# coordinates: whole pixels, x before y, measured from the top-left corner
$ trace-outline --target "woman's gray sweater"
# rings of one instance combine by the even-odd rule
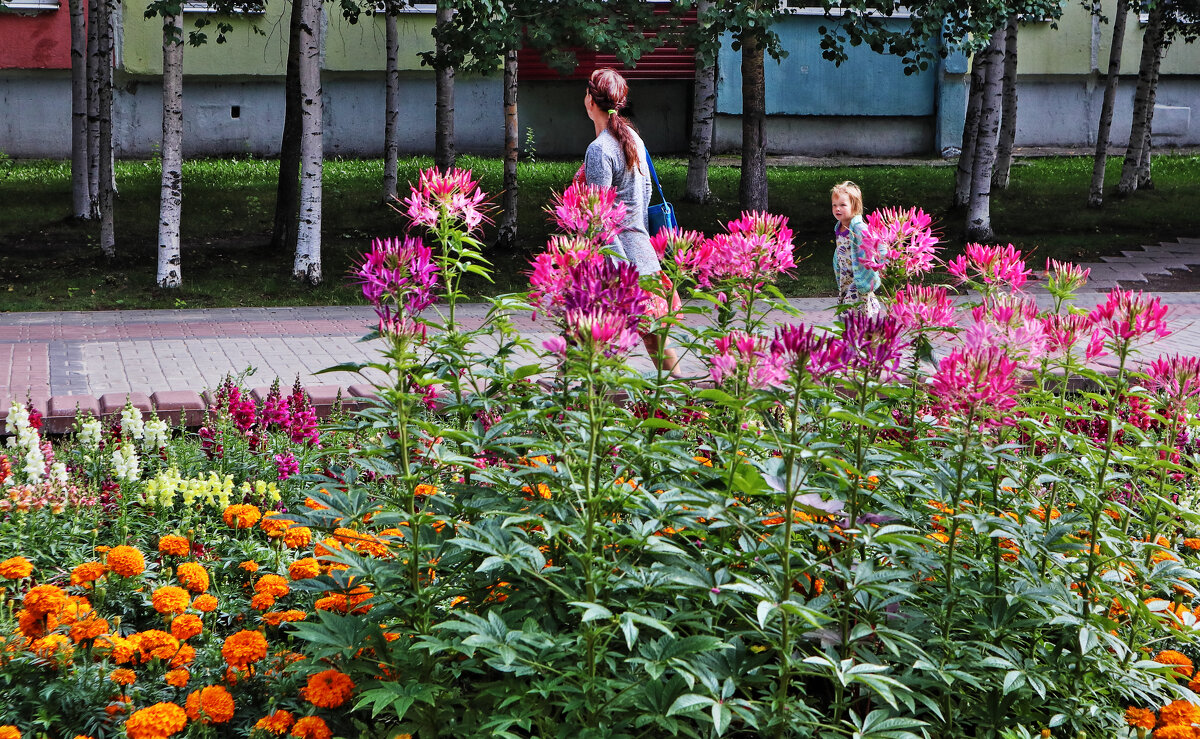
[[[622,230],[611,248],[627,261],[635,265],[641,275],[653,274],[661,271],[661,265],[651,244],[648,232],[647,211],[651,196],[651,184],[646,163],[645,145],[637,134],[633,134],[639,153],[639,161],[633,169],[627,169],[625,157],[619,142],[606,128],[588,147],[584,162],[584,174],[588,184],[614,187],[618,197],[627,207]]]

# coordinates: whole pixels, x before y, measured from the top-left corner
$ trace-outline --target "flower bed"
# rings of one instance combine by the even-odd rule
[[[602,193],[573,185],[551,207],[563,231],[533,263],[530,294],[498,299],[489,323],[466,332],[454,320],[461,274],[488,271],[474,233],[487,208],[469,173],[427,174],[403,206],[415,225],[407,238],[377,241],[357,271],[385,341],[377,403],[319,428],[301,392],[274,391],[260,407],[231,379],[194,435],[147,422],[131,409],[109,428],[82,418],[76,434],[52,448],[20,405],[9,411],[0,563],[5,605],[0,620],[0,736],[116,736],[707,736],[872,737],[1193,736],[1197,616],[1196,407],[1200,360],[1170,356],[1137,366],[1136,351],[1170,330],[1158,299],[1116,290],[1090,313],[1070,308],[1085,274],[1069,265],[1047,265],[1052,304],[1041,308],[1020,291],[1030,270],[1015,249],[976,245],[948,267],[957,281],[977,288],[978,302],[957,308],[943,287],[920,282],[935,258],[936,236],[919,210],[873,214],[868,259],[885,274],[889,317],[869,319],[851,309],[830,329],[765,323],[778,298],[770,282],[796,262],[785,219],[748,213],[720,234],[666,233],[654,239],[672,285],[705,307],[678,307],[665,280],[640,276],[604,255],[620,207]],[[706,359],[707,386],[629,370],[624,360],[644,335]],[[557,328],[532,363],[506,318],[512,310],[535,310]],[[1062,375],[1088,379],[1095,390],[1060,393]],[[1096,373],[1088,363],[1106,353],[1117,360],[1115,375]]]

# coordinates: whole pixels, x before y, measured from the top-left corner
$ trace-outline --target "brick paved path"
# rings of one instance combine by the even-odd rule
[[[363,393],[372,377],[343,372],[317,375],[318,371],[341,363],[370,361],[378,357],[378,343],[359,341],[375,320],[369,307],[305,307],[196,310],[28,313],[0,313],[0,417],[6,414],[12,398],[29,399],[53,416],[72,416],[76,406],[107,412],[123,404],[130,393],[143,405],[156,393],[159,407],[181,402],[183,392],[192,396],[217,386],[225,375],[255,370],[244,382],[249,387],[267,387],[277,376],[288,388],[296,378],[327,403],[340,390],[345,397]],[[1078,305],[1088,308],[1116,283],[1135,290],[1148,273],[1200,264],[1200,238],[1160,246],[1092,265],[1095,292],[1081,296]],[[1169,306],[1173,334],[1147,353],[1200,353],[1200,293],[1169,293],[1161,296]],[[821,325],[832,321],[831,298],[792,299],[806,322]],[[512,316],[517,329],[536,346],[554,334],[552,326],[523,314]],[[459,307],[459,321],[466,329],[480,326],[487,308],[482,303]],[[703,370],[698,357],[685,358],[685,371],[696,374]],[[634,357],[634,367],[651,368],[643,351]]]

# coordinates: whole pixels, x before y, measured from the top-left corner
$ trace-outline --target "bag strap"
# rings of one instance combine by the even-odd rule
[[[653,182],[663,203],[667,202],[659,181],[653,162],[649,153],[648,148],[643,147],[647,163]]]

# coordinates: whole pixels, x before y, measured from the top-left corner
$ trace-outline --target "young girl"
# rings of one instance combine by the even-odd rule
[[[862,215],[863,207],[861,189],[852,181],[845,181],[834,186],[831,191],[832,212],[837,222],[835,229],[836,246],[833,264],[839,290],[839,305],[851,304],[872,318],[882,313],[882,308],[875,294],[881,283],[879,274],[861,264],[863,234],[866,228]]]

